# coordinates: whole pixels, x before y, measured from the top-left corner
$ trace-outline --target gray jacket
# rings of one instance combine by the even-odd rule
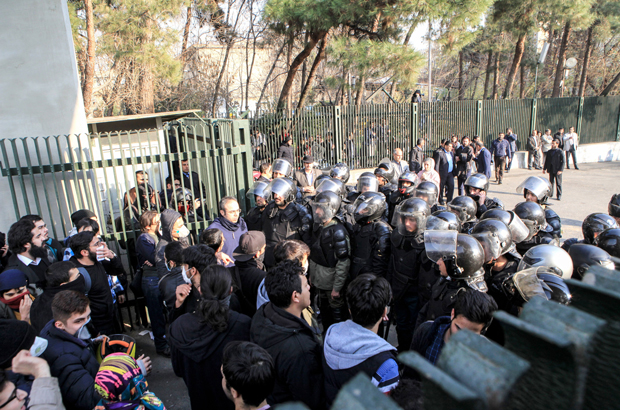
[[[41,377],[35,379],[32,385],[29,397],[29,402],[28,409],[33,410],[65,410],[57,378],[53,377]]]

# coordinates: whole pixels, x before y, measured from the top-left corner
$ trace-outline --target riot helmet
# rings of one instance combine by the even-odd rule
[[[268,185],[264,190],[264,194],[271,197],[275,201],[278,206],[282,206],[287,204],[295,199],[296,188],[292,180],[288,178],[274,178]],[[283,204],[277,203],[280,201],[274,196],[277,195],[283,200]]]
[[[516,192],[522,194],[523,194],[524,198],[527,198],[527,191],[531,192],[537,199],[538,204],[545,204],[551,194],[551,187],[550,183],[547,179],[537,176],[531,176],[527,178],[517,187]]]
[[[398,184],[398,190],[401,195],[412,195],[415,189],[418,178],[416,174],[412,172],[405,172],[399,177]]]
[[[614,194],[610,200],[609,204],[608,205],[608,211],[609,215],[615,218],[620,218],[620,194]]]
[[[344,184],[341,180],[329,177],[325,179],[322,179],[321,183],[317,186],[316,191],[317,194],[323,192],[331,192],[336,193],[339,197],[343,197],[346,189]]]
[[[337,163],[331,168],[330,173],[330,177],[335,178],[340,180],[344,183],[346,184],[349,180],[350,174],[349,167],[344,163],[340,162],[338,163]]]
[[[378,182],[377,178],[373,173],[369,172],[365,172],[360,175],[357,181],[357,185],[356,189],[358,193],[373,192],[378,192]]]
[[[266,189],[269,184],[264,181],[256,181],[253,186],[247,193],[246,196],[249,199],[255,200],[257,206],[262,207],[266,206],[266,203],[270,200],[269,196],[265,194]],[[259,201],[255,198],[260,196],[265,202],[259,205]]]
[[[478,222],[472,231],[472,236],[480,242],[485,252],[485,262],[489,262],[510,251],[514,248],[512,238],[512,234],[508,226],[503,221],[492,219],[489,219]]]
[[[471,197],[465,196],[457,196],[447,205],[449,210],[455,213],[461,222],[462,223],[470,222],[476,219],[477,206],[475,202]]]
[[[426,225],[426,230],[451,230],[460,231],[460,221],[456,215],[452,212],[443,210],[439,210],[430,215],[427,220]]]
[[[575,279],[581,280],[591,265],[599,265],[607,269],[613,270],[615,269],[615,265],[611,258],[610,254],[604,250],[594,245],[577,243],[571,246],[569,250],[569,254],[572,260],[574,269],[573,272]]]
[[[430,214],[430,209],[427,203],[423,200],[419,198],[409,198],[399,204],[396,208],[392,222],[392,226],[394,226],[402,236],[417,236],[423,233],[426,227],[426,223],[427,219]]]
[[[432,182],[424,181],[417,186],[414,191],[414,197],[420,198],[426,201],[430,208],[431,207],[436,204],[439,192],[438,187]]]
[[[511,231],[513,244],[517,244],[525,240],[529,235],[529,230],[528,228],[514,211],[507,211],[498,208],[494,208],[483,213],[480,219],[481,221],[491,219],[499,220],[505,223]]]
[[[525,240],[529,240],[534,236],[542,229],[547,229],[547,225],[544,211],[539,204],[532,202],[521,202],[516,205],[514,209],[515,214],[517,215],[528,228],[529,234]]]
[[[595,240],[595,245],[604,250],[612,256],[620,259],[620,229],[607,229],[600,233]]]
[[[174,199],[176,203],[177,208],[176,210],[182,215],[188,215],[190,216],[194,214],[194,204],[193,195],[191,191],[187,188],[180,187],[175,190],[174,195]]]
[[[587,216],[584,220],[582,224],[582,231],[584,238],[584,242],[589,244],[593,244],[596,237],[602,232],[606,229],[619,228],[618,224],[615,219],[611,216],[606,214],[600,213],[594,213]]]
[[[385,164],[381,163],[379,167],[375,169],[374,173],[378,180],[383,180],[385,184],[389,184],[393,178],[394,176],[394,169],[392,165],[390,164]]]
[[[516,272],[505,279],[502,283],[502,291],[510,300],[512,304],[521,307],[534,297],[540,297],[548,300],[543,283],[538,277],[538,272],[547,272],[547,268],[543,267],[533,267]]]
[[[473,193],[470,190],[470,188],[478,189],[479,190],[488,191],[489,187],[489,180],[485,175],[480,173],[476,173],[469,176],[466,180],[464,184],[467,196],[471,197],[476,202],[478,202],[480,198],[479,194]]]
[[[353,205],[353,213],[356,223],[363,225],[373,222],[381,217],[385,212],[386,199],[384,194],[376,192],[366,192],[359,195]]]
[[[555,273],[565,279],[571,278],[573,270],[573,263],[569,254],[564,250],[556,246],[548,244],[541,244],[530,248],[524,255],[518,266],[518,270],[526,269],[530,267],[543,266],[547,267]]]
[[[280,158],[274,161],[272,165],[272,174],[274,174],[274,178],[276,178],[275,173],[278,173],[282,175],[279,177],[290,177],[292,173],[292,166],[291,164],[288,160]]]
[[[470,235],[462,234],[452,230],[446,231],[434,231],[428,230],[424,232],[424,242],[427,255],[429,259],[439,264],[441,260],[449,277],[455,280],[465,280],[470,287],[479,291],[486,292],[487,288],[484,278],[484,271],[482,267],[484,263],[484,251],[481,244],[474,238]]]
[[[314,222],[321,224],[321,225],[333,219],[337,214],[341,204],[341,197],[336,193],[329,191],[325,191],[316,195],[312,201],[311,205]]]
[[[314,181],[314,186],[315,190],[321,183],[322,182],[327,179],[330,179],[330,177],[324,174],[320,174]]]
[[[548,299],[555,302],[566,305],[570,303],[572,296],[567,284],[564,282],[563,278],[548,270],[537,272],[538,279],[542,282],[543,288]]]

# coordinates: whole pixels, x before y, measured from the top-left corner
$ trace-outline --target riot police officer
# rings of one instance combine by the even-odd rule
[[[348,186],[346,185],[350,177],[350,170],[348,166],[342,162],[337,163],[331,168],[329,176],[332,178],[339,179],[345,184],[347,192],[352,192],[355,188],[352,186]]]
[[[421,198],[411,198],[404,201],[396,208],[394,218],[392,222],[395,227],[390,237],[391,247],[391,252],[387,278],[391,285],[393,293],[393,302],[392,311],[395,316],[399,349],[403,351],[409,349],[418,313],[421,307],[430,297],[430,287],[440,275],[435,264],[427,257],[424,247],[424,232],[430,211],[429,205]]]
[[[597,265],[607,269],[613,270],[615,269],[615,265],[611,258],[610,254],[604,250],[594,245],[586,244],[573,244],[568,251],[573,263],[573,278],[581,280],[590,266]]]
[[[561,238],[562,229],[561,220],[557,213],[549,207],[548,200],[551,193],[551,185],[547,179],[536,176],[530,176],[517,187],[517,193],[522,193],[526,201],[538,203],[542,207],[545,212],[545,218],[548,224],[552,229],[550,233],[557,239]]]
[[[397,187],[393,184],[391,182],[394,177],[395,173],[394,167],[391,162],[383,162],[375,169],[374,173],[377,178],[379,185],[378,191],[382,193],[386,196],[386,200],[389,205],[392,194],[393,195],[396,195],[396,191]]]
[[[349,258],[350,254],[349,236],[346,229],[336,218],[341,202],[341,197],[332,191],[325,191],[317,194],[312,202],[312,208],[314,224],[310,248],[311,248],[309,267],[310,280],[313,286],[317,289],[324,333],[334,323],[346,320],[347,316],[347,311],[345,306],[344,287],[349,275],[349,271],[351,262]]]
[[[424,181],[419,183],[417,187],[414,190],[413,196],[425,200],[430,208],[431,214],[441,210],[446,210],[446,208],[442,206],[438,205],[437,201],[439,192],[437,185],[432,182]]]
[[[546,222],[545,213],[541,206],[534,202],[521,202],[515,206],[514,211],[515,213],[527,227],[529,231],[528,237],[516,246],[519,254],[523,255],[531,248],[537,245],[544,244],[551,244],[558,245],[558,240],[551,235],[552,228]]]
[[[599,234],[595,240],[595,244],[602,249],[609,253],[612,257],[620,258],[620,229],[607,229]]]
[[[293,170],[292,166],[290,162],[282,158],[278,158],[273,162],[272,167],[272,173],[273,179],[280,178],[291,178]]]
[[[355,223],[352,229],[351,239],[352,253],[351,280],[364,273],[371,273],[382,277],[386,277],[390,253],[390,237],[392,229],[382,218],[385,211],[385,196],[377,192],[365,192],[358,196],[353,206],[353,215]]]
[[[477,206],[475,202],[471,197],[465,196],[457,196],[447,204],[447,208],[457,216],[461,223],[461,233],[469,233],[476,223]]]
[[[365,192],[379,192],[379,183],[377,178],[374,173],[370,172],[363,172],[358,178],[355,191],[348,193],[346,198],[350,204],[354,203],[359,195]]]
[[[614,194],[610,200],[609,204],[608,205],[608,212],[610,216],[614,217],[614,218],[619,225],[620,225],[620,194]]]
[[[407,171],[400,176],[398,180],[398,189],[395,193],[391,195],[390,199],[388,217],[388,221],[391,221],[393,217],[395,207],[403,201],[412,197],[416,186],[419,181],[417,175],[414,173]]]
[[[262,230],[262,214],[266,207],[269,199],[265,194],[265,190],[269,183],[262,181],[256,181],[251,189],[247,191],[246,197],[249,199],[254,200],[256,205],[248,211],[244,217],[248,230]]]
[[[477,173],[469,176],[464,183],[465,187],[466,195],[472,198],[476,202],[477,208],[476,217],[480,217],[485,212],[490,209],[497,208],[504,209],[502,202],[497,198],[487,198],[487,192],[489,188],[489,181],[485,174]]]
[[[563,243],[562,248],[567,251],[568,251],[573,244],[579,243],[594,244],[595,240],[600,233],[607,229],[615,229],[620,228],[617,222],[612,216],[602,213],[594,213],[587,216],[582,223],[582,231],[584,239],[580,240],[573,238],[568,239]]]
[[[557,246],[546,244],[541,244],[530,248],[524,255],[518,266],[517,271],[533,267],[544,266],[552,270],[557,275],[564,279],[570,279],[573,273],[573,263],[569,254],[564,250]]]
[[[311,232],[312,218],[305,207],[295,202],[295,187],[293,181],[287,178],[274,178],[265,189],[264,194],[273,198],[265,208],[262,215],[262,230],[265,235],[267,248],[266,248],[264,264],[268,267],[274,266],[275,262],[273,255],[273,249],[277,243],[285,239],[298,239],[310,244]]]
[[[455,213],[449,211],[445,211],[439,210],[439,211],[432,213],[427,220],[426,229],[429,230],[452,230],[460,232],[460,228],[461,224],[458,218]]]

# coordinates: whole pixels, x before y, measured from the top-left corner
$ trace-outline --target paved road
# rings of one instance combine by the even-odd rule
[[[614,192],[620,193],[620,161],[611,163],[602,163],[584,164],[580,166],[580,170],[566,170],[564,174],[564,191],[562,201],[551,200],[552,208],[561,216],[563,227],[563,239],[574,237],[582,238],[581,229],[581,223],[588,214],[595,212],[607,212],[607,203]],[[190,407],[186,389],[182,379],[175,376],[169,359],[157,355],[148,336],[139,336],[138,331],[134,331],[129,334],[136,338],[138,345],[138,354],[144,353],[153,357],[153,372],[148,378],[150,389],[162,399],[168,409],[189,409]],[[524,200],[522,196],[516,193],[516,188],[528,175],[542,175],[540,171],[529,171],[525,169],[515,169],[506,175],[502,186],[491,182],[490,195],[498,197],[505,205],[506,209],[511,209],[519,202]],[[393,327],[390,333],[389,342],[396,344],[395,332]],[[360,173],[368,170],[356,170],[351,177],[352,184]]]

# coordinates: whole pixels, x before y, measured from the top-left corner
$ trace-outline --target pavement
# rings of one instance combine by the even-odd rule
[[[550,204],[562,220],[563,232],[563,239],[575,237],[582,239],[581,224],[584,218],[591,213],[598,212],[607,212],[607,205],[613,193],[620,193],[620,162],[597,163],[581,164],[579,170],[570,169],[564,171],[562,201],[551,199]],[[174,374],[170,359],[157,355],[153,343],[148,335],[139,335],[145,328],[138,328],[127,333],[137,340],[137,355],[146,354],[153,359],[153,371],[148,377],[149,389],[162,399],[168,409],[190,409],[189,397],[183,380]],[[505,174],[503,184],[498,186],[492,179],[489,191],[489,196],[499,198],[504,204],[506,209],[513,209],[516,204],[525,200],[522,195],[516,193],[516,187],[529,175],[543,175],[541,171],[530,171],[526,169],[514,169]],[[361,172],[372,171],[372,168],[352,171],[350,180],[353,184]],[[395,328],[391,327],[388,341],[396,345]],[[205,380],[205,384],[212,381]]]

